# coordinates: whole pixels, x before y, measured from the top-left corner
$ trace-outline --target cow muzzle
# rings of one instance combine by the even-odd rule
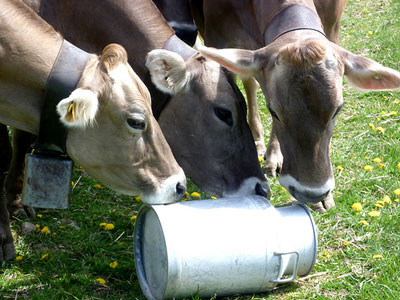
[[[334,180],[332,179],[327,180],[325,183],[319,186],[310,187],[300,183],[290,175],[281,175],[279,179],[281,185],[286,188],[287,191],[297,200],[304,203],[308,202],[309,203],[316,203],[325,200],[333,189],[334,187]]]

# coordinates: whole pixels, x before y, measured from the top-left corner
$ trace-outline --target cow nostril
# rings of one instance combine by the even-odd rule
[[[180,199],[184,194],[186,190],[186,186],[178,182],[176,186],[176,190],[177,198]]]
[[[331,191],[332,190],[329,190],[321,197],[326,198],[328,196]]]

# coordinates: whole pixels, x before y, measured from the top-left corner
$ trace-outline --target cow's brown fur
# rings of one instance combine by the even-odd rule
[[[281,48],[279,51],[279,56],[283,61],[300,69],[309,69],[316,64],[321,61],[325,57],[326,49],[326,45],[317,41],[313,40],[308,43],[303,44],[301,43],[293,43]]]
[[[329,154],[329,147],[336,116],[343,104],[342,87],[342,78],[344,74],[351,83],[362,89],[375,90],[396,89],[400,87],[400,73],[385,67],[369,59],[353,54],[331,42],[338,42],[340,18],[347,0],[286,0],[282,1],[272,0],[265,1],[251,0],[238,1],[228,0],[214,1],[204,0],[202,8],[205,18],[198,23],[206,44],[219,48],[232,48],[220,50],[206,47],[200,50],[205,56],[219,62],[231,70],[248,77],[254,76],[259,83],[266,97],[267,103],[273,117],[271,137],[266,154],[267,168],[271,174],[281,170],[280,181],[299,201],[316,203],[323,200],[325,207],[320,203],[319,209],[323,211],[334,204],[330,193],[334,186],[333,174]],[[297,30],[284,31],[274,40],[267,45],[268,29],[275,17],[282,18],[288,5],[294,9],[301,7],[301,11],[308,11],[307,18],[314,19],[310,24],[321,24],[326,36],[316,26],[311,29],[302,17],[297,20]],[[257,98],[250,98],[248,106],[257,106]],[[290,22],[289,18],[283,22]]]
[[[88,122],[79,123],[80,119],[59,116],[67,128],[66,146],[68,155],[102,183],[118,191],[126,194],[141,195],[144,202],[153,203],[164,203],[177,201],[183,194],[186,182],[182,169],[178,165],[151,111],[149,92],[128,64],[125,50],[116,44],[106,47],[102,55],[91,54],[77,87],[68,98],[61,100],[57,107],[57,112],[61,114],[63,105],[69,106],[73,102],[85,103],[81,106],[94,108],[95,120],[93,126]],[[37,135],[39,128],[40,111],[43,104],[43,95],[47,80],[61,48],[64,39],[34,12],[22,2],[18,0],[1,0],[0,21],[0,94],[0,122]],[[0,262],[15,255],[6,204],[3,197],[3,184],[10,161],[8,131],[1,129],[2,147],[6,155],[0,161],[0,198]],[[142,130],[129,126],[128,119],[138,117],[146,124]],[[85,116],[85,112],[76,114]]]

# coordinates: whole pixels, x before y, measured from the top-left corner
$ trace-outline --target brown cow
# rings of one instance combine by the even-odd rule
[[[149,92],[127,62],[128,58],[124,48],[116,44],[111,44],[103,49],[101,56],[85,54],[88,58],[76,88],[66,99],[61,100],[57,106],[57,111],[62,122],[67,128],[66,148],[69,156],[102,183],[121,193],[133,195],[140,194],[145,203],[159,204],[177,201],[185,191],[186,179],[182,170],[177,164],[160,128],[152,115]],[[13,0],[1,0],[0,25],[0,122],[37,135],[39,128],[40,111],[43,104],[43,93],[50,73],[62,46],[67,43],[57,32],[21,1]],[[1,192],[0,223],[0,261],[13,258],[15,254],[6,205]],[[2,161],[0,179],[2,187],[8,162]],[[7,158],[10,158],[10,148],[6,143],[1,148]],[[1,133],[8,139],[8,133],[4,129]],[[75,61],[70,61],[72,70]]]
[[[252,0],[240,1],[222,0],[217,2],[205,0],[203,4],[204,20],[203,36],[207,45],[211,45],[219,48],[234,47],[252,50],[202,48],[201,53],[240,75],[246,77],[255,77],[260,84],[267,100],[267,104],[273,119],[272,131],[267,153],[268,168],[275,170],[281,168],[280,183],[299,201],[317,203],[317,208],[322,211],[334,205],[331,192],[334,187],[334,179],[329,154],[329,148],[336,117],[343,104],[342,89],[343,74],[356,87],[367,90],[387,90],[400,88],[400,73],[396,71],[382,66],[376,62],[349,52],[328,40],[323,30],[336,42],[338,38],[338,29],[340,16],[344,8],[345,1],[314,1],[309,0],[297,1],[258,1]]]
[[[153,112],[157,115],[160,126],[178,162],[186,173],[202,190],[217,196],[245,195],[259,193],[266,195],[269,190],[268,184],[259,164],[253,139],[246,120],[246,107],[244,99],[228,72],[212,61],[207,60],[196,51],[175,37],[173,32],[151,0],[104,0],[100,6],[95,0],[66,1],[46,0],[26,0],[41,16],[70,41],[87,51],[97,52],[105,45],[111,42],[116,42],[124,46],[129,55],[130,63],[149,88],[152,95]],[[156,88],[151,84],[150,75],[155,84]],[[171,74],[181,74],[175,77]]]

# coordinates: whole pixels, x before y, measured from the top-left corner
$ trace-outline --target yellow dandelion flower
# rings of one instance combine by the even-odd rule
[[[140,202],[141,202],[141,198],[142,197],[138,196],[136,198],[135,196],[135,201]]]
[[[400,195],[400,188],[399,188],[395,190],[394,189],[394,193],[396,196]]]
[[[383,200],[385,204],[391,204],[392,201],[391,201],[390,197],[386,195],[387,196],[384,196]]]
[[[384,168],[384,164],[380,163],[379,162],[378,166],[381,170],[382,169]]]
[[[379,217],[380,216],[380,212],[378,211],[370,211],[368,214],[369,216],[374,217]]]
[[[18,261],[22,261],[23,260],[23,256],[17,256],[16,259]]]
[[[285,187],[282,187],[282,191],[287,191]]]
[[[383,206],[385,203],[384,201],[380,200],[379,200],[375,203],[379,204]]]
[[[74,186],[74,181],[71,181],[71,186]]]
[[[374,168],[370,165],[366,165],[365,167],[364,165],[364,170],[367,171],[369,171],[373,169]]]
[[[330,255],[329,251],[325,250],[324,252],[323,250],[322,256],[325,260],[329,258],[330,256]]]
[[[258,159],[259,163],[263,163],[264,162],[264,158],[260,156],[258,156]]]
[[[44,260],[48,258],[49,254],[47,253],[42,255],[41,260]]]
[[[130,219],[131,221],[135,221],[137,218],[136,214],[135,216],[134,214]]]
[[[400,102],[400,100],[395,100],[394,99],[393,104],[399,104]]]
[[[181,202],[185,202],[189,199],[187,198],[185,198],[181,200]]]
[[[351,243],[352,242],[344,241],[343,240],[343,245],[346,246],[350,245]]]
[[[50,233],[50,229],[46,226],[42,228],[41,231],[42,234],[49,234]]]
[[[104,227],[105,230],[112,230],[116,227],[112,224],[106,224]]]
[[[396,111],[392,111],[388,114],[392,116],[397,114],[397,112]]]
[[[184,195],[186,197],[190,196],[188,195],[190,194],[186,191]]]
[[[365,226],[370,224],[365,220],[362,220],[360,221],[359,222],[360,225],[364,225]]]
[[[374,33],[372,31],[368,31],[368,34],[371,35]]]
[[[118,266],[118,262],[116,261],[115,261],[111,263],[110,262],[109,266],[114,269]]]
[[[380,127],[376,127],[376,131],[377,131],[382,134],[384,133],[385,129],[379,126]]]
[[[381,159],[377,157],[378,158],[374,158],[373,161],[373,162],[377,163],[381,163],[383,161]]]
[[[399,203],[400,201],[400,199],[396,198],[395,200],[394,198],[394,202]]]
[[[381,115],[385,115],[386,113],[386,111],[381,111]]]
[[[38,219],[39,218],[42,218],[44,216],[41,214],[37,214]]]
[[[400,170],[400,161],[397,165],[397,166]]]
[[[375,203],[375,207],[379,208],[383,208],[383,205],[379,203]]]
[[[101,189],[102,187],[100,184],[96,184],[92,186],[95,188]]]
[[[103,222],[99,224],[100,227],[104,227],[108,224],[104,222]]]
[[[199,193],[198,192],[195,192],[191,193],[191,196],[195,198],[200,198],[201,197]]]
[[[38,224],[35,225],[38,230],[40,229],[40,225]]]
[[[104,285],[106,281],[102,278],[97,278],[96,281],[97,283],[102,284]]]
[[[379,259],[383,258],[383,256],[379,254],[377,254],[372,257],[375,259]]]
[[[363,208],[361,203],[355,203],[352,205],[352,209],[356,211],[361,211],[362,209]]]
[[[213,196],[211,196],[211,199],[217,199],[217,197]]]
[[[370,123],[369,122],[369,126],[371,130],[375,130],[375,128],[374,124]]]
[[[345,169],[343,167],[339,165],[339,166],[336,167],[337,170],[341,172],[342,171]]]

